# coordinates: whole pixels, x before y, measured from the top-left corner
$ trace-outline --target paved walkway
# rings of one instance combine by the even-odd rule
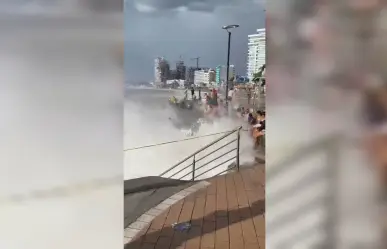
[[[217,177],[209,181],[211,183],[208,187],[193,194],[174,204],[168,209],[152,221],[149,227],[143,230],[135,239],[125,246],[125,249],[261,249],[265,248],[265,220],[264,216],[265,200],[264,186],[265,176],[264,165],[259,165],[251,168],[247,168],[237,172]],[[175,231],[171,225],[176,222],[191,222],[192,226],[188,232]]]

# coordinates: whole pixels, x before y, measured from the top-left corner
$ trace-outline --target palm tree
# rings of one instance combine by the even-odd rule
[[[265,71],[266,66],[264,63],[260,68],[258,72],[256,73],[254,73],[252,81],[257,84],[262,81],[264,77],[263,76],[264,71]]]

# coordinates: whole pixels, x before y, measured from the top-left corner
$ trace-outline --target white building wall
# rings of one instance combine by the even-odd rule
[[[209,85],[212,81],[214,77],[214,71],[208,70],[196,70],[194,76],[194,83],[197,87],[198,86],[202,84]]]
[[[248,36],[248,52],[247,75],[250,80],[253,78],[254,73],[257,73],[262,65],[266,63],[266,34],[265,29],[257,29],[257,33]]]
[[[161,58],[156,58],[154,62],[154,74],[155,82],[157,83],[161,82],[161,75],[160,64]]]

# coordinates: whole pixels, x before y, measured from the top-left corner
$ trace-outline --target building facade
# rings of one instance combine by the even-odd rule
[[[186,73],[186,84],[189,85],[194,84],[195,72],[197,70],[201,70],[201,68],[197,69],[196,67],[189,67]]]
[[[266,34],[265,29],[257,29],[257,33],[248,36],[248,48],[247,69],[247,76],[250,80],[250,82],[253,78],[253,75],[258,72],[259,72],[260,68],[266,63]]]
[[[161,57],[159,57],[155,59],[154,71],[155,83],[156,85],[163,84],[161,83],[165,84],[166,82],[170,77],[170,66],[168,62],[165,58]]]
[[[173,80],[167,80],[166,82],[166,86],[170,88],[184,88],[185,84],[185,80],[181,80],[175,79]]]
[[[222,84],[222,83],[226,82],[227,68],[227,66],[223,65],[218,65],[215,70],[216,76],[215,82],[218,84]],[[232,80],[234,77],[235,79],[235,67],[234,65],[230,65],[229,70],[229,80]]]
[[[184,65],[184,61],[181,60],[176,63],[176,75],[175,79],[180,80],[185,80],[186,78],[186,66]]]
[[[209,86],[216,82],[216,74],[215,70],[209,69],[200,69],[202,70],[198,70],[194,71],[194,85],[197,86]]]

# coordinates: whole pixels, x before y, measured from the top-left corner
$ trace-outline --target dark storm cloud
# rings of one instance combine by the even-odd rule
[[[247,38],[249,34],[255,33],[256,29],[264,27],[264,14],[262,6],[251,1],[240,1],[238,5],[233,1],[224,0],[224,4],[213,2],[212,6],[216,6],[213,12],[184,9],[183,6],[177,7],[172,1],[165,5],[170,7],[150,7],[154,12],[141,12],[137,10],[133,1],[127,2],[125,6],[125,38],[126,42],[125,61],[125,67],[128,82],[135,82],[144,80],[151,81],[154,77],[154,59],[159,56],[165,56],[173,66],[181,55],[187,66],[195,66],[194,57],[201,57],[200,66],[216,67],[214,66],[225,64],[227,56],[227,33],[220,27],[230,24],[240,24],[239,28],[233,31],[231,46],[231,63],[236,65],[237,72],[244,75],[246,71],[247,47]],[[189,1],[180,1],[188,5]],[[163,3],[169,1],[158,0]]]
[[[247,3],[253,3],[261,0],[134,0],[134,4],[139,11],[146,10],[146,7],[150,11],[154,12],[161,11],[181,9],[185,9],[189,11],[201,11],[210,12],[214,11],[217,7],[222,6],[235,5],[239,5]]]

